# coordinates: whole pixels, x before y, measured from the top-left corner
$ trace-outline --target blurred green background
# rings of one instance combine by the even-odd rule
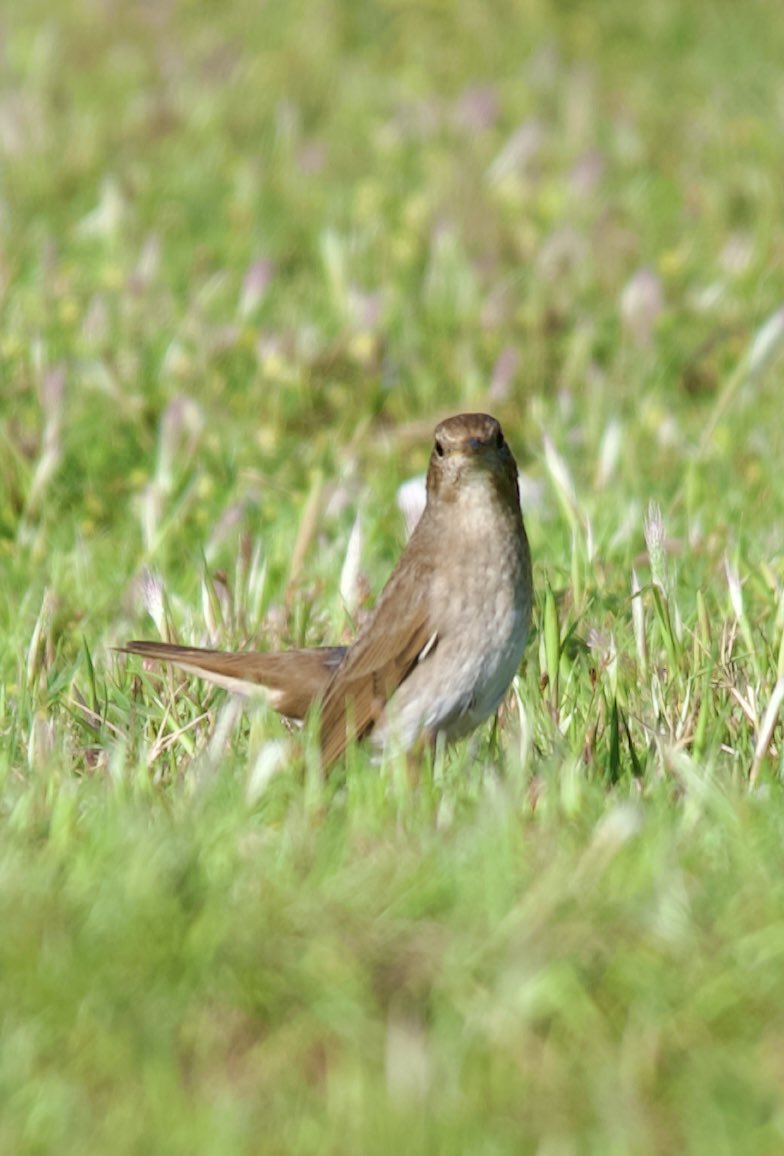
[[[0,711],[0,1150],[11,1152],[466,1152],[486,1154],[777,1153],[784,1144],[784,905],[781,880],[784,609],[781,382],[784,293],[784,27],[778,3],[579,2],[208,2],[0,1]],[[198,645],[275,646],[349,638],[400,552],[404,530],[394,504],[399,484],[425,468],[434,422],[466,408],[497,413],[520,462],[537,589],[536,632],[500,723],[422,771],[418,788],[358,750],[327,785],[316,774],[313,735],[296,740],[264,709],[239,716],[221,693],[117,659],[110,647],[167,628]],[[361,517],[360,566],[346,563],[349,535]]]

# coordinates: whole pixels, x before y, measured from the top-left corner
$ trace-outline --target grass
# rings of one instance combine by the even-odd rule
[[[637,14],[621,3],[300,4],[43,4],[1,6],[0,185],[0,983],[0,1152],[467,1152],[484,1154],[779,1153],[784,1142],[783,752],[784,582],[781,400],[784,36],[774,4],[652,2]],[[401,550],[397,487],[424,468],[436,419],[480,407],[498,415],[522,465],[537,592],[535,631],[516,685],[495,726],[422,767],[416,788],[396,764],[378,770],[358,748],[326,784],[317,773],[314,739],[176,674],[147,674],[111,646],[171,628],[182,642],[270,647],[348,639]],[[356,519],[361,527],[359,565],[344,565]]]

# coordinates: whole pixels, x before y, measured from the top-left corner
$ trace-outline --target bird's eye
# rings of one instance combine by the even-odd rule
[[[443,457],[444,453],[444,448],[442,443],[439,439],[435,439],[435,451],[438,457]]]
[[[500,450],[504,447],[504,437],[502,432],[500,428],[499,428],[496,435],[495,442],[495,447]]]

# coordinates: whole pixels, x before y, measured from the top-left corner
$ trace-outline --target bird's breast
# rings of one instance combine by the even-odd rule
[[[483,517],[464,520],[462,533],[442,542],[430,580],[430,621],[437,640],[397,692],[390,705],[392,714],[397,714],[407,740],[421,729],[433,736],[441,731],[450,740],[468,733],[496,710],[519,666],[527,638],[531,609],[531,583],[529,551],[519,516],[488,521],[486,503],[477,510]]]

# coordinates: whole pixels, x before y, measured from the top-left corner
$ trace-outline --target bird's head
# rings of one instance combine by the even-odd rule
[[[427,479],[428,498],[448,501],[457,500],[464,491],[473,490],[475,485],[486,486],[504,500],[514,499],[519,505],[519,497],[516,461],[506,442],[499,422],[489,414],[459,414],[441,422],[434,431],[434,445],[430,460]]]

